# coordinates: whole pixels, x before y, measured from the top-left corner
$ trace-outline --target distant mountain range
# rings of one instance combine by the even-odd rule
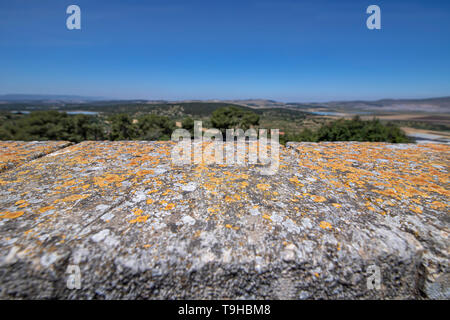
[[[332,108],[346,110],[352,109],[383,112],[382,111],[412,112],[410,111],[419,112],[425,112],[450,113],[450,97],[441,97],[439,98],[417,99],[385,99],[374,101],[343,101],[329,102],[325,104],[328,108]]]
[[[314,109],[322,109],[337,111],[366,111],[387,112],[391,111],[400,112],[411,112],[444,113],[450,113],[450,97],[441,97],[437,98],[417,99],[384,99],[373,101],[366,101],[362,100],[352,101],[334,101],[319,103],[310,102],[312,103],[294,102],[284,103],[271,100],[259,100],[255,99],[249,100],[229,100],[228,102],[254,108],[274,108],[278,107],[291,108]]]
[[[228,103],[256,109],[264,108],[315,109],[320,109],[338,111],[360,111],[393,112],[411,112],[444,113],[450,113],[450,97],[445,97],[421,99],[384,99],[373,101],[360,100],[352,101],[333,101],[320,103],[310,102],[305,103],[301,102],[290,102],[286,103],[267,99],[218,100],[180,100],[176,101],[164,100],[148,100],[144,99],[128,100],[116,100],[99,97],[95,97],[71,95],[49,95],[27,94],[5,94],[0,96],[0,104],[27,104],[31,103],[44,105],[48,105],[81,104],[108,105],[119,104],[141,104],[190,103],[194,102],[199,103]]]

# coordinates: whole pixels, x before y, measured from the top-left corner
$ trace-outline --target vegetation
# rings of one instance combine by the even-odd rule
[[[60,110],[34,111],[28,114],[12,113],[7,109],[0,113],[0,140],[67,140],[75,142],[90,140],[169,140],[173,131],[176,127],[175,123],[179,122],[183,128],[189,130],[193,135],[194,119],[203,121],[203,128],[215,127],[224,131],[229,128],[240,128],[244,130],[251,128],[280,128],[280,142],[284,143],[288,141],[369,141],[408,142],[408,139],[398,126],[391,123],[386,124],[376,119],[364,121],[359,118],[348,120],[343,119],[332,121],[326,118],[312,115],[297,109],[275,108],[253,109],[230,104],[218,103],[204,103],[198,102],[174,104],[163,103],[152,105],[135,103],[128,112],[116,112],[115,107],[125,110],[122,104],[104,105],[87,108],[92,114],[69,114]],[[68,104],[60,108],[66,110],[72,109]]]
[[[218,109],[212,113],[211,120],[212,127],[222,130],[224,134],[226,129],[235,129],[239,128],[245,131],[246,130],[259,124],[259,116],[254,112],[231,106]]]
[[[67,140],[71,141],[96,140],[104,139],[104,133],[103,126],[98,118],[86,115],[69,115],[56,111],[37,111],[24,116],[12,115],[3,116],[2,123],[0,126],[0,140],[23,140],[27,141],[36,140]]]
[[[175,130],[175,122],[167,117],[155,115],[151,115],[146,115],[142,116],[137,119],[137,138],[141,140],[170,140],[172,132]],[[192,128],[193,126],[193,120],[192,122]]]
[[[182,124],[182,128],[183,128],[189,131],[191,134],[192,136],[194,133],[194,120],[192,118],[188,117],[187,117],[183,119]]]
[[[76,142],[87,140],[168,140],[175,127],[175,122],[164,116],[152,115],[146,115],[139,117],[136,121],[128,114],[116,114],[104,119],[98,116],[85,115],[81,114],[75,115],[69,115],[65,112],[51,111],[37,111],[24,115],[16,115],[6,114],[2,115],[2,122],[0,126],[0,140],[22,140],[26,141],[37,140],[66,140]]]
[[[340,119],[322,125],[319,129],[314,131],[309,129],[305,129],[297,134],[289,134],[283,137],[283,142],[290,141],[309,141],[313,142],[326,141],[358,141],[381,142],[402,143],[411,142],[399,127],[391,123],[384,124],[375,118],[367,121],[362,120],[358,117],[356,117],[351,120]]]
[[[436,131],[450,132],[450,124],[448,124],[448,120],[447,119],[447,123],[436,123],[433,121],[417,121],[398,120],[394,121],[394,123],[399,126],[409,127],[411,128]]]

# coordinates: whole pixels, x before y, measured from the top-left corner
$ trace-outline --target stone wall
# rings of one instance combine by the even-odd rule
[[[231,298],[262,299],[363,299],[420,298],[449,299],[449,174],[450,146],[433,144],[337,143],[290,143],[280,150],[280,167],[276,175],[261,175],[258,165],[235,166],[198,164],[175,166],[171,161],[172,142],[85,142],[73,145],[63,142],[30,143],[0,142],[0,292],[0,298],[190,299]],[[80,288],[73,287],[75,271],[80,270]],[[380,282],[371,282],[379,270]]]

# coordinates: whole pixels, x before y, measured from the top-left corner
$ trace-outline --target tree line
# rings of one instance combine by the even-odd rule
[[[175,128],[175,121],[163,116],[151,114],[143,115],[134,120],[129,114],[116,114],[106,117],[80,114],[74,115],[70,115],[64,112],[52,111],[36,111],[25,115],[18,115],[8,114],[1,117],[2,122],[0,126],[0,140],[22,140],[26,141],[39,140],[66,140],[76,142],[90,140],[169,140],[172,132]]]
[[[172,132],[176,129],[175,119],[166,116],[153,114],[145,114],[134,117],[127,113],[114,114],[106,116],[78,114],[70,115],[64,112],[54,111],[37,111],[22,115],[7,113],[0,115],[0,140],[22,140],[26,141],[39,140],[66,140],[76,142],[91,140],[170,140]],[[340,119],[324,124],[316,130],[305,129],[299,132],[289,132],[279,137],[282,144],[288,141],[309,141],[313,142],[326,141],[369,141],[398,143],[410,142],[401,129],[395,125],[390,123],[385,124],[377,119],[365,120],[356,117],[350,120]],[[253,111],[233,106],[227,106],[214,110],[206,123],[212,127],[222,130],[233,128],[240,128],[244,130],[251,128],[259,129],[260,116]],[[180,120],[182,127],[192,132],[194,125],[194,121],[191,117],[187,116]],[[279,128],[282,132],[284,128]]]
[[[316,130],[312,130],[307,128],[297,133],[288,133],[280,139],[284,143],[290,141],[305,141],[309,142],[332,141],[356,141],[402,143],[412,142],[398,126],[392,123],[383,123],[378,119],[374,118],[371,120],[362,120],[357,116],[352,119],[338,119],[324,124]]]

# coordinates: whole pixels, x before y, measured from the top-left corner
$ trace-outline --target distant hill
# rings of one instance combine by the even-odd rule
[[[303,109],[318,108],[322,108],[331,109],[343,112],[348,111],[363,111],[384,112],[415,112],[438,113],[450,113],[450,97],[441,97],[437,98],[417,99],[384,99],[372,101],[363,100],[349,101],[333,101],[320,103],[310,102],[292,102],[284,103],[271,100],[257,99],[235,100],[230,100],[224,101],[256,109],[263,108],[299,108]]]
[[[421,99],[383,99],[372,101],[363,100],[347,101],[333,101],[320,103],[312,102],[288,102],[288,103],[265,99],[215,100],[177,100],[179,101],[161,100],[133,99],[127,100],[116,100],[106,99],[99,97],[94,97],[71,95],[47,95],[25,94],[5,94],[0,96],[0,109],[7,110],[14,110],[18,108],[33,109],[39,109],[39,107],[49,108],[66,108],[83,107],[83,109],[96,109],[103,106],[113,112],[127,111],[127,108],[140,109],[141,112],[148,109],[145,105],[151,107],[162,107],[165,105],[182,105],[186,112],[193,114],[202,114],[213,111],[217,108],[226,105],[236,105],[248,108],[257,109],[286,109],[308,111],[320,109],[329,109],[325,111],[352,112],[366,112],[373,113],[398,112],[450,113],[450,97],[444,97]]]
[[[438,98],[418,99],[384,99],[373,101],[341,101],[322,103],[319,106],[327,106],[325,107],[341,110],[362,110],[382,112],[384,111],[407,112],[450,113],[450,97],[442,97]]]

